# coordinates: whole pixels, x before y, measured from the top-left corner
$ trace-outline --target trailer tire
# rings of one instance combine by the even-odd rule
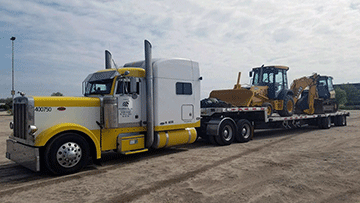
[[[73,133],[66,133],[61,135],[50,141],[47,145],[44,152],[44,160],[46,168],[52,173],[56,175],[60,175],[74,173],[79,171],[88,164],[90,152],[88,143],[83,137],[77,134]]]
[[[337,126],[341,126],[341,116],[335,116],[334,119],[334,125]]]
[[[329,129],[331,126],[331,117],[329,116],[327,117],[325,117],[321,118],[320,125],[321,128],[324,129]]]
[[[215,136],[215,140],[217,144],[221,146],[225,145],[229,145],[232,143],[236,136],[236,128],[234,124],[229,120],[225,120],[220,124],[219,131],[219,135]]]
[[[335,125],[340,126],[346,126],[347,124],[346,120],[346,116],[342,115],[340,116],[338,116],[336,120],[337,124]]]
[[[290,116],[292,116],[294,112],[295,107],[293,97],[292,99],[291,95],[286,95],[283,101],[283,109],[279,111],[278,112],[279,115],[283,117]]]
[[[249,121],[245,119],[242,119],[237,122],[237,129],[238,129],[237,133],[235,137],[236,141],[242,143],[247,142],[251,140],[253,136],[253,127]]]

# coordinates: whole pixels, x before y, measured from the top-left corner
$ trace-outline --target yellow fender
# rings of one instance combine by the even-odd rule
[[[53,137],[58,134],[62,132],[71,131],[76,131],[81,132],[87,135],[93,142],[96,148],[97,159],[101,159],[100,139],[99,141],[100,135],[100,130],[95,130],[91,131],[85,127],[77,124],[71,123],[62,123],[51,127],[43,131],[38,135],[36,137],[35,142],[35,146],[39,147],[43,146]]]

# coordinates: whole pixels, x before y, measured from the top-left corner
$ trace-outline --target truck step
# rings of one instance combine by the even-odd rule
[[[148,149],[139,149],[141,150],[136,150],[132,151],[122,152],[126,155],[127,155],[139,153],[148,151]]]

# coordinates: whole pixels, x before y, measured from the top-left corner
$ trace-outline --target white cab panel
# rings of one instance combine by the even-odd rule
[[[197,118],[200,117],[200,92],[199,67],[197,62],[185,59],[163,59],[155,61],[153,64],[154,78],[154,102],[155,126],[161,126],[192,123],[197,122]],[[179,91],[179,87],[184,83],[183,92]],[[189,90],[189,86],[191,86],[191,90]]]

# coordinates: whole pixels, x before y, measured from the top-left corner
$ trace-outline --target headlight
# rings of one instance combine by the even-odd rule
[[[30,125],[29,128],[29,133],[30,135],[34,135],[35,133],[38,129],[35,125]]]

